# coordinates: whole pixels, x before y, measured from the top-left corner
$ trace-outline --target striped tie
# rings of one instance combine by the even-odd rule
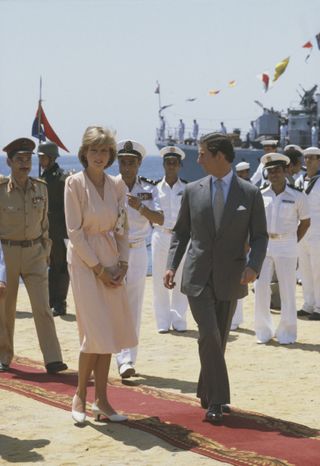
[[[215,183],[215,187],[216,189],[213,202],[213,211],[216,230],[218,230],[220,226],[221,220],[223,214],[224,206],[224,196],[222,186],[222,181],[221,179],[217,179],[214,183]]]

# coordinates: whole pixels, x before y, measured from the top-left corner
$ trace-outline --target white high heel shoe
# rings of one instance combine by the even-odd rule
[[[100,417],[102,416],[107,418],[109,421],[114,422],[123,422],[127,420],[128,420],[128,416],[123,415],[119,414],[112,414],[110,415],[101,410],[96,404],[97,403],[93,403],[92,406],[92,411],[94,418],[96,421],[100,421]]]
[[[75,422],[79,424],[83,424],[85,422],[86,418],[86,413],[84,412],[80,412],[73,409],[73,406],[74,400],[77,395],[76,394],[73,398],[72,409],[72,418]]]

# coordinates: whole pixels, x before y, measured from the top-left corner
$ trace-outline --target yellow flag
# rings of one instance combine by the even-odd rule
[[[220,90],[216,90],[213,89],[209,90],[209,95],[212,96],[216,95],[220,93]]]
[[[290,58],[291,57],[287,57],[287,58],[278,63],[275,67],[275,69],[273,81],[274,82],[284,73],[288,65]]]
[[[228,86],[229,87],[235,87],[237,83],[235,80],[231,80],[233,81],[229,81]]]

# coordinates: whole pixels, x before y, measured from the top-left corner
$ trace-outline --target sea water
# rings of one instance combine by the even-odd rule
[[[154,156],[150,155],[143,159],[139,172],[140,175],[153,180],[160,180],[163,176],[162,156]],[[61,167],[67,172],[76,172],[82,170],[83,168],[77,156],[73,155],[63,155],[58,158],[57,161]],[[0,155],[0,174],[7,176],[10,174],[10,169],[6,162],[6,157]],[[151,240],[149,236],[147,241],[148,257],[148,275],[151,275],[152,271],[151,260]],[[39,173],[38,159],[37,156],[33,156],[32,170],[30,174],[32,176],[37,177]],[[119,174],[118,164],[116,161],[112,166],[107,169],[107,173],[114,175]]]

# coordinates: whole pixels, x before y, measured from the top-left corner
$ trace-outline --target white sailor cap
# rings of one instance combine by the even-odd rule
[[[275,153],[268,153],[261,157],[261,161],[264,166],[265,169],[273,168],[279,166],[285,166],[289,165],[290,161],[289,157],[283,154]]]
[[[284,147],[284,152],[291,151],[296,151],[301,153],[302,155],[303,153],[303,152],[302,148],[298,145],[293,144],[289,144]]]
[[[267,146],[275,146],[275,148],[278,144],[278,140],[268,139],[264,139],[266,140],[262,140],[261,143],[264,147]]]
[[[249,170],[250,168],[250,164],[248,162],[244,161],[242,161],[235,165],[235,169],[238,173],[238,171]]]
[[[142,159],[145,157],[146,153],[144,146],[137,142],[133,140],[127,139],[128,140],[123,140],[118,142],[117,145],[117,153],[118,157],[125,156],[141,157]]]
[[[320,153],[320,149],[317,147],[309,147],[304,150],[303,149],[303,153],[304,157],[306,155],[318,155],[319,157]]]
[[[178,147],[174,146],[165,146],[167,147],[163,147],[160,151],[160,155],[164,158],[173,157],[179,157],[181,161],[182,160],[185,158],[185,152]]]

